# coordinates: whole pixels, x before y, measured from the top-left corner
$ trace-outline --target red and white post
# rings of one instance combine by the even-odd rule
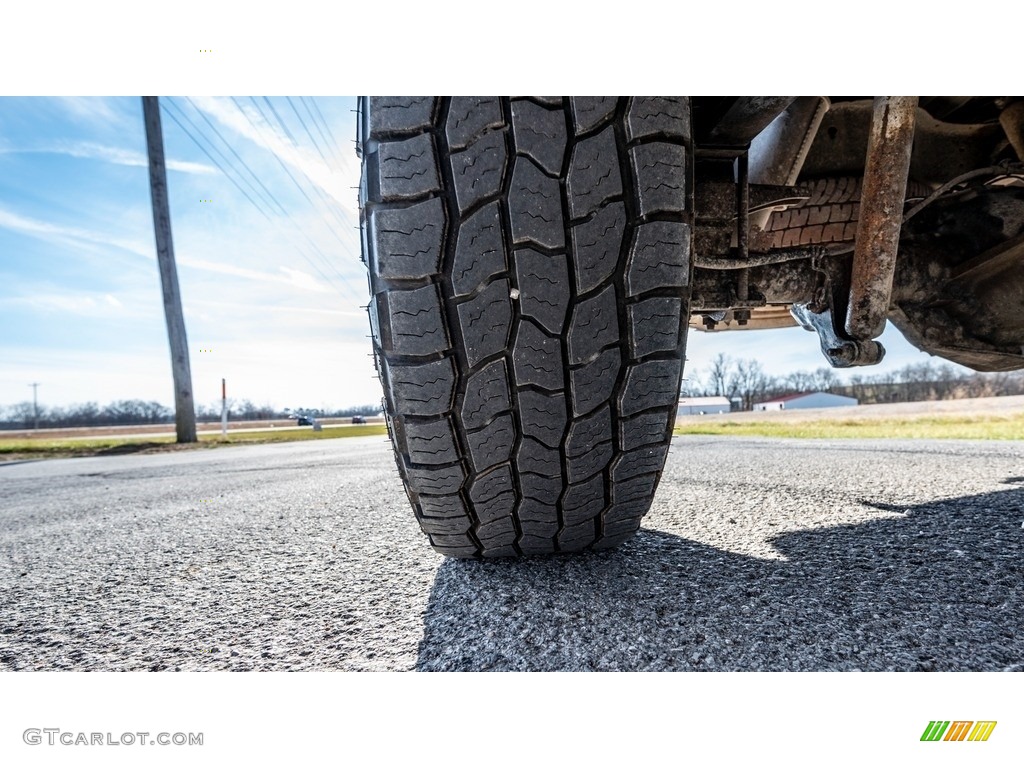
[[[222,411],[221,418],[222,436],[227,436],[227,414],[226,391],[226,379],[222,378]]]

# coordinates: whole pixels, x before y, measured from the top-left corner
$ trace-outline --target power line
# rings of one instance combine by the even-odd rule
[[[275,206],[280,213],[289,219],[291,223],[315,252],[319,255],[325,266],[337,276],[357,302],[365,301],[365,295],[353,288],[349,279],[334,266],[334,260],[328,257],[323,251],[310,237],[306,230],[300,225],[263,181],[260,177],[238,153],[231,144],[195,103],[186,97],[191,107],[196,111],[217,137],[231,152],[252,177],[272,203],[271,207]],[[198,134],[202,135],[202,131],[189,119],[180,105],[175,104],[174,106],[195,130]],[[340,238],[336,231],[332,229],[332,233],[353,259],[357,258],[345,241]],[[235,104],[253,128],[259,134],[259,129],[240,106],[237,101],[233,98]],[[318,268],[306,254],[300,250],[300,254],[317,270],[319,274],[327,279],[322,270]],[[267,219],[271,218],[247,194],[247,197]],[[223,157],[227,165],[234,168],[234,164],[218,149],[218,154]],[[259,195],[255,188],[248,181],[243,174],[239,172],[239,176]],[[230,175],[224,167],[211,158],[215,163],[230,179]],[[186,132],[199,146],[205,150],[201,143],[186,130]],[[342,220],[341,224],[344,229],[349,225]],[[282,161],[271,151],[280,164]],[[216,145],[211,141],[211,145],[216,149]],[[287,173],[287,168],[282,165]],[[305,196],[309,202],[309,197]]]
[[[333,145],[336,154],[340,157],[341,151],[338,143],[328,125],[315,99],[311,97],[309,101],[312,105],[322,124]]]
[[[330,268],[347,284],[349,280],[335,268],[331,259],[311,240],[306,232],[291,216],[282,204],[251,168],[238,154],[217,128],[195,104],[190,98],[186,97],[192,107],[204,120],[221,141],[228,147],[277,207],[281,214],[287,216],[296,228],[319,254]],[[332,229],[332,233],[347,250],[347,245]],[[243,111],[243,115],[257,132],[258,128]],[[341,222],[344,228],[350,225],[346,222]],[[356,257],[349,249],[349,256]],[[240,105],[235,101],[236,107]]]
[[[203,111],[199,109],[189,97],[185,97],[195,112],[203,119],[213,132],[230,151],[239,162],[262,189],[266,196],[271,202],[271,206],[276,205],[282,214],[288,214],[285,210],[258,176],[225,138]]]
[[[352,226],[351,222],[344,221],[338,212],[336,205],[327,199],[323,191],[309,176],[301,167],[299,170],[307,180],[314,191],[325,205],[328,212],[334,214],[337,220],[342,227]],[[297,148],[298,144],[295,140],[289,129],[284,124],[277,112],[268,98],[264,96],[264,100],[294,146]],[[259,111],[261,116],[269,127],[273,128],[271,122],[254,98],[250,97]],[[339,236],[335,233],[336,236],[343,245],[347,245]],[[298,185],[297,180],[292,176],[293,181]]]
[[[277,207],[281,214],[287,217],[295,227],[324,260],[327,265],[335,272],[341,280],[347,284],[348,282],[347,278],[335,269],[331,260],[309,237],[305,231],[295,220],[280,201],[276,197],[262,181],[259,177],[245,162],[230,145],[220,132],[205,116],[202,111],[198,109],[195,104],[188,99],[191,105],[206,121],[214,132],[223,143],[228,146],[257,182]],[[225,169],[217,164],[221,169],[227,175]],[[175,105],[180,112],[181,110],[180,106]],[[195,127],[193,122],[189,121],[192,126]],[[231,165],[230,160],[227,164]],[[186,116],[182,113],[184,118]],[[248,199],[252,202],[251,198]],[[197,127],[197,132],[199,132]]]
[[[310,131],[295,105],[290,96],[285,96],[288,102],[303,128],[320,155],[324,162],[325,166],[330,166],[330,163],[324,154],[312,133]]]
[[[177,118],[165,105],[164,111],[234,185],[246,198],[269,222],[273,223],[271,216],[244,190],[227,170],[185,126]],[[334,270],[342,282],[340,286],[320,269],[320,268],[300,247],[297,251],[329,285],[333,285],[336,289],[348,291],[351,297],[358,303],[365,300],[351,286],[348,281],[341,273]],[[284,214],[317,252],[322,256],[326,264],[330,265],[331,261],[316,245],[275,197],[267,190],[271,197]],[[182,111],[182,118],[188,119]],[[195,128],[194,122],[188,122]],[[179,105],[174,105],[180,111]]]
[[[264,211],[213,156],[206,148],[181,122],[168,107],[170,101],[166,101],[160,105],[164,111],[178,126],[204,153],[224,174],[257,210],[266,217],[268,221],[272,221]],[[182,117],[187,120],[187,116],[182,113]]]
[[[322,190],[309,177],[305,172],[300,169],[314,191],[319,196],[329,212],[334,214],[342,228],[354,227],[355,225],[340,218],[336,205],[327,200]],[[272,152],[275,158],[301,193],[312,206],[316,207],[316,203],[312,200],[281,158],[277,154]],[[254,98],[250,98],[268,128],[273,128],[269,119]],[[330,230],[352,258],[358,258],[350,249],[348,245],[335,230]],[[242,109],[240,104],[235,100],[236,105],[243,113],[256,131],[262,133],[247,113]]]
[[[323,141],[329,152],[339,167],[342,165],[341,160],[336,149],[323,130],[317,120],[309,104],[311,100],[304,97],[299,97],[299,100],[302,104],[310,118],[310,122],[313,124]]]

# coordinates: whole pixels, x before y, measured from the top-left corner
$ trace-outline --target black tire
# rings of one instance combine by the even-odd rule
[[[453,557],[494,557],[561,552],[618,545],[635,533],[653,498],[669,447],[679,391],[688,315],[692,223],[690,113],[688,98],[465,98],[371,97],[360,99],[361,201],[364,257],[371,276],[370,320],[388,420],[400,471],[420,525],[436,550]]]
[[[771,214],[765,228],[765,242],[758,245],[769,248],[779,248],[818,244],[854,242],[859,214],[862,177],[827,177],[801,182],[800,185],[808,190],[810,197],[804,203]],[[927,196],[932,190],[926,185],[912,180],[908,182],[907,193],[908,200]]]

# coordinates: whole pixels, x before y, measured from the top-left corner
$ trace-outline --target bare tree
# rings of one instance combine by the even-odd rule
[[[731,374],[732,363],[732,359],[723,353],[719,353],[712,362],[710,370],[708,374],[708,382],[707,391],[716,396],[721,396],[726,395]]]

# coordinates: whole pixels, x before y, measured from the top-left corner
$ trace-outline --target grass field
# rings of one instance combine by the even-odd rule
[[[1014,440],[1024,439],[1024,412],[1002,414],[919,414],[881,418],[823,418],[794,421],[776,418],[760,420],[743,413],[743,419],[714,419],[703,417],[685,417],[677,420],[675,435],[720,435],[831,439],[838,438],[862,438],[873,439],[896,438]],[[220,434],[201,434],[198,444],[177,445],[172,436],[140,438],[101,437],[86,439],[0,439],[0,461],[145,453],[212,448],[229,445],[331,439],[388,434],[382,423],[331,428],[318,432],[311,430],[266,430],[231,433],[224,439]]]
[[[912,416],[881,419],[825,419],[805,421],[755,420],[717,420],[679,419],[676,424],[675,435],[725,435],[806,438],[902,438],[1024,440],[1024,412],[1006,416],[954,415],[932,416]]]
[[[173,437],[127,438],[109,437],[90,439],[21,439],[7,440],[0,438],[0,461],[20,459],[95,456],[135,453],[146,453],[216,447],[230,445],[329,439],[387,434],[386,426],[380,424],[346,426],[342,428],[329,428],[322,431],[304,430],[268,430],[240,432],[223,437],[219,434],[200,434],[198,444],[176,445]]]

